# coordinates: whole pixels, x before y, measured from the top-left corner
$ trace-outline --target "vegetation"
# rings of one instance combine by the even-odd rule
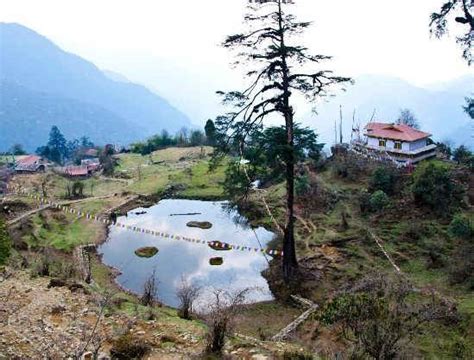
[[[440,162],[432,161],[420,165],[416,170],[413,176],[413,185],[412,190],[416,201],[440,213],[457,209],[462,205],[463,200],[464,190],[455,179],[451,168],[447,165]]]
[[[443,304],[415,302],[413,298],[413,288],[404,280],[390,280],[386,278],[369,278],[356,286],[354,290],[345,293],[328,303],[321,312],[321,320],[328,325],[338,325],[342,330],[343,336],[349,341],[353,343],[352,356],[356,357],[367,356],[376,359],[393,359],[401,354],[409,341],[417,334],[419,329],[424,323],[434,321],[443,321],[456,324],[459,320],[456,313]]]
[[[68,141],[66,139],[57,126],[53,126],[50,131],[48,143],[44,146],[39,147],[36,151],[37,154],[55,163],[62,165],[69,161],[80,164],[82,152],[86,149],[94,147],[94,145],[88,137],[84,136],[79,139]]]
[[[418,129],[420,128],[418,120],[413,112],[409,109],[402,109],[397,120],[397,124],[400,124],[409,126],[413,128]]]
[[[278,115],[285,121],[285,144],[282,160],[285,165],[285,175],[287,191],[286,202],[286,219],[284,229],[284,254],[282,264],[283,276],[287,283],[294,278],[298,264],[296,254],[294,229],[295,171],[295,149],[294,136],[295,132],[294,111],[292,104],[292,93],[299,93],[314,101],[326,95],[333,86],[351,80],[347,78],[335,76],[329,71],[306,72],[305,64],[315,64],[331,58],[324,55],[311,55],[303,45],[291,43],[294,34],[302,34],[308,27],[310,22],[298,22],[295,17],[287,11],[291,4],[286,1],[279,0],[266,4],[262,12],[257,2],[251,14],[244,17],[249,26],[245,33],[228,36],[222,46],[231,49],[239,49],[236,64],[245,66],[247,77],[251,79],[250,87],[242,91],[221,92],[224,104],[231,105],[235,108],[226,115],[219,117],[216,123],[219,133],[225,137],[221,142],[221,151],[229,151],[228,144],[233,142],[244,148],[249,133],[260,126],[271,115]]]
[[[156,247],[144,247],[136,250],[135,249],[135,254],[140,257],[145,258],[151,258],[155,256],[159,251]]]
[[[447,34],[449,21],[450,16],[455,14],[454,21],[465,26],[466,31],[463,35],[456,38],[457,43],[463,48],[463,58],[471,65],[474,60],[474,57],[472,52],[473,42],[472,34],[474,31],[474,2],[467,0],[446,0],[443,4],[439,12],[432,13],[430,26],[432,34],[439,38]]]
[[[11,251],[11,240],[7,230],[6,225],[3,218],[0,215],[0,265],[3,265],[5,263],[9,256]]]
[[[392,167],[388,166],[378,166],[374,171],[371,176],[369,186],[369,191],[374,192],[379,190],[384,192],[385,194],[392,195],[395,193],[398,181],[399,181],[399,175],[396,169]]]
[[[158,150],[176,146],[183,147],[190,147],[207,145],[210,141],[202,131],[197,129],[189,131],[187,128],[183,128],[174,136],[172,136],[164,129],[161,134],[153,136],[145,142],[140,142],[132,144],[131,151],[142,155],[148,155]],[[210,133],[209,136],[215,136],[215,129],[214,133]],[[207,131],[212,131],[212,129],[208,129]],[[206,126],[210,127],[207,123]]]
[[[191,316],[193,311],[193,307],[201,292],[201,287],[191,283],[190,281],[183,276],[179,287],[177,291],[177,296],[180,302],[178,314],[180,317],[186,320],[191,320]]]

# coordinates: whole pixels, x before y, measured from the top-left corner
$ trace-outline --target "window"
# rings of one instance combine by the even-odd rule
[[[386,147],[386,141],[384,140],[379,140],[379,147]]]
[[[398,150],[402,150],[402,143],[400,142],[395,142],[394,147],[394,148]]]

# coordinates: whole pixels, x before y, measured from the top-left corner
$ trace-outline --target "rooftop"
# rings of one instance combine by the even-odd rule
[[[374,122],[370,123],[365,127],[367,136],[372,137],[395,140],[411,142],[427,138],[431,136],[431,134],[413,128],[407,125],[399,124],[401,125],[396,124],[382,123]]]
[[[16,162],[18,165],[27,166],[33,165],[38,163],[41,161],[41,157],[40,157],[36,155],[24,155],[26,156],[21,156],[17,157]]]

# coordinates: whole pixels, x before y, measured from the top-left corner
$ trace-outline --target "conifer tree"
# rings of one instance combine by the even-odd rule
[[[336,76],[330,71],[319,68],[322,63],[331,59],[331,56],[310,54],[306,47],[293,41],[296,35],[302,34],[311,24],[310,22],[299,22],[290,11],[293,2],[289,0],[259,0],[250,2],[250,11],[244,18],[248,29],[243,33],[228,36],[223,43],[224,48],[237,50],[235,65],[244,66],[249,84],[247,88],[240,91],[218,92],[223,98],[223,104],[232,106],[232,110],[225,115],[217,118],[216,125],[219,134],[227,134],[221,139],[220,151],[229,151],[231,145],[237,141],[242,147],[252,131],[262,126],[264,121],[270,118],[279,118],[283,120],[285,128],[285,153],[284,157],[286,186],[286,216],[284,229],[283,260],[283,277],[287,283],[294,278],[298,266],[295,247],[294,223],[295,163],[294,136],[295,123],[294,118],[295,114],[292,100],[294,94],[299,93],[309,101],[313,102],[327,95],[333,86],[350,81],[349,78]]]

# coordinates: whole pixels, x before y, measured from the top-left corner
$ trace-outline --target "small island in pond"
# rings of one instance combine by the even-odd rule
[[[224,261],[222,257],[214,257],[216,258],[211,258],[209,261],[210,265],[213,266],[218,266],[222,265]]]
[[[191,221],[187,223],[188,228],[189,227],[193,227],[203,229],[209,229],[213,227],[212,223],[206,221],[202,222],[195,221]]]
[[[150,258],[155,256],[159,251],[156,247],[143,247],[136,250],[135,249],[135,254],[139,257],[146,258]]]

